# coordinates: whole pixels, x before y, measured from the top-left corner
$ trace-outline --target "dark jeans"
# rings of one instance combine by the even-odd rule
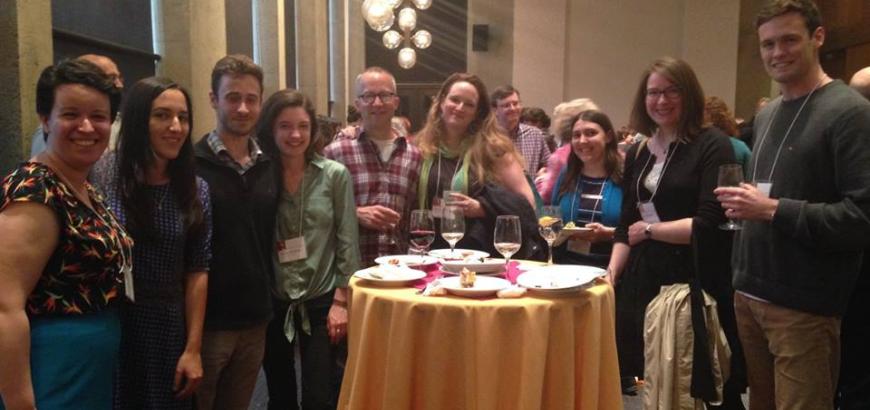
[[[326,322],[328,313],[332,303],[333,291],[305,303],[311,327],[311,335],[304,334],[301,327],[301,318],[297,310],[295,314],[296,332],[293,344],[288,342],[283,330],[286,313],[289,306],[286,302],[275,300],[275,316],[267,330],[266,350],[263,365],[266,375],[269,394],[269,409],[297,409],[297,388],[295,374],[294,345],[299,342],[301,361],[302,399],[302,410],[336,409],[346,356],[346,342],[342,341],[339,345],[330,344]]]

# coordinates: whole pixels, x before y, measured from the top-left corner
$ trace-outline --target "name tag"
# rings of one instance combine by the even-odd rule
[[[130,301],[135,302],[134,285],[133,283],[132,268],[131,266],[123,266],[121,270],[123,275],[124,287],[125,295]]]
[[[765,197],[769,198],[772,187],[772,182],[758,182],[757,184],[757,188]]]
[[[291,262],[307,258],[307,251],[303,235],[298,237],[289,239],[282,241],[278,241],[276,245],[279,262],[284,263]]]
[[[653,202],[651,201],[638,202],[638,208],[642,218],[644,222],[649,223],[647,224],[659,223],[660,219],[658,215]]]
[[[591,242],[584,240],[576,240],[572,239],[568,241],[567,248],[570,252],[579,253],[579,254],[588,255],[591,253]]]

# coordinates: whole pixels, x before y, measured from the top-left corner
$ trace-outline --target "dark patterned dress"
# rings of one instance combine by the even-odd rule
[[[184,280],[187,273],[206,271],[210,260],[211,215],[208,185],[197,177],[198,196],[203,205],[206,227],[198,238],[186,238],[179,205],[168,184],[147,187],[147,193],[155,207],[152,212],[154,238],[140,237],[133,251],[135,303],[127,301],[122,305],[121,314],[122,331],[119,369],[115,390],[115,409],[191,409],[191,399],[179,400],[174,398],[173,384],[177,362],[186,345],[186,334]],[[94,169],[100,174],[97,183],[106,195],[108,204],[123,224],[127,224],[127,215],[121,204],[116,173],[105,162],[113,163],[111,154]]]
[[[41,163],[27,162],[21,164],[4,179],[0,188],[0,213],[14,203],[30,203],[43,204],[53,210],[59,226],[58,242],[33,290],[27,299],[25,309],[30,321],[30,346],[31,374],[37,405],[41,408],[81,408],[100,409],[109,408],[111,404],[112,373],[116,365],[119,336],[116,308],[123,293],[121,268],[129,263],[132,241],[105,205],[100,195],[89,183],[85,185],[92,207],[83,204],[53,170]],[[5,408],[0,400],[0,409]]]

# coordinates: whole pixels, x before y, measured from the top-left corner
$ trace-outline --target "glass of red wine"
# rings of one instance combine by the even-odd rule
[[[426,209],[418,209],[411,212],[409,224],[410,236],[409,253],[414,254],[425,255],[435,238],[435,232],[434,219],[430,211]]]

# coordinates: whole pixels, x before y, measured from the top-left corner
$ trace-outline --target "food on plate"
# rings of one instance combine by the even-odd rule
[[[387,264],[395,266],[399,266],[401,263],[401,261],[397,258],[392,258],[387,261]]]
[[[555,217],[549,216],[543,216],[539,218],[539,226],[544,227],[548,227],[560,221],[560,219]]]
[[[473,287],[476,280],[476,272],[468,270],[467,268],[463,268],[460,273],[460,285],[464,288],[469,288]]]
[[[577,228],[577,227],[573,221],[572,222],[568,222],[568,223],[564,225],[564,229],[572,229]]]

